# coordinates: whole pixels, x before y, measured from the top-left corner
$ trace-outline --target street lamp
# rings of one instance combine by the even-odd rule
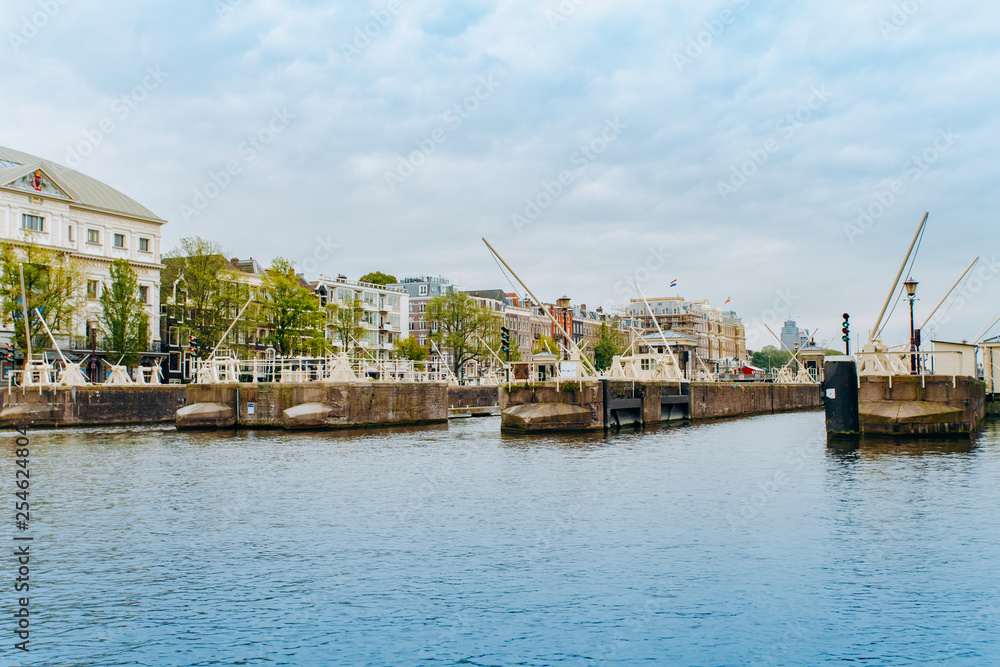
[[[916,347],[913,308],[916,290],[919,283],[911,278],[908,278],[904,284],[909,299],[911,332],[910,339],[911,363],[911,374],[917,375]]]

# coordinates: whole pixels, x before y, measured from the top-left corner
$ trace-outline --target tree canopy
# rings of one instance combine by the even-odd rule
[[[493,327],[499,327],[497,315],[482,306],[468,295],[457,291],[453,291],[446,294],[433,297],[427,302],[425,310],[425,319],[432,324],[433,333],[432,337],[439,346],[451,353],[453,372],[458,376],[463,365],[469,361],[483,358],[489,354],[482,342],[483,335]]]
[[[416,361],[422,361],[426,359],[428,355],[426,347],[420,345],[416,338],[412,336],[408,336],[404,338],[397,339],[394,345],[396,356],[401,359]]]
[[[84,277],[79,263],[65,253],[41,247],[26,238],[23,242],[9,241],[0,242],[0,305],[4,324],[14,323],[13,338],[16,347],[26,350],[27,342],[23,317],[20,269],[23,265],[24,285],[27,300],[28,322],[32,343],[48,347],[50,341],[42,340],[45,336],[42,324],[34,312],[37,307],[53,332],[69,331],[73,317],[82,305],[82,293],[84,286]]]
[[[366,274],[359,279],[359,282],[365,282],[377,285],[384,286],[389,284],[393,284],[398,282],[395,276],[383,273],[380,271],[374,271]]]
[[[138,360],[139,354],[145,351],[149,341],[149,318],[140,293],[137,274],[126,259],[117,259],[112,262],[110,269],[110,283],[104,286],[99,298],[101,309],[100,322],[107,338],[106,342],[110,350],[123,356],[122,363],[127,366],[133,366]]]
[[[272,345],[279,356],[288,356],[310,353],[322,355],[325,342],[323,327],[325,318],[314,293],[301,285],[289,260],[279,257],[274,259],[264,277],[261,298],[262,325],[268,329],[267,342]]]
[[[625,343],[623,334],[615,328],[608,326],[607,321],[602,322],[598,339],[594,348],[594,361],[596,369],[600,371],[606,370],[610,368],[614,357],[621,354],[625,348]]]
[[[249,297],[250,287],[239,280],[240,274],[227,259],[220,245],[197,236],[181,238],[179,247],[168,253],[163,260],[165,268],[161,273],[161,303],[175,306],[178,317],[196,338],[195,355],[202,357],[219,343],[222,336]],[[249,321],[244,323],[244,327],[250,327]]]

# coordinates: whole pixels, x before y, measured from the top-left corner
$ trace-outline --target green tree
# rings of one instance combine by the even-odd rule
[[[424,361],[427,357],[427,349],[419,344],[416,338],[412,336],[408,336],[405,338],[397,339],[394,345],[396,356],[401,359],[416,361]]]
[[[261,313],[268,331],[267,342],[274,346],[277,355],[284,356],[321,352],[325,342],[321,331],[324,317],[314,293],[302,285],[294,272],[293,264],[289,260],[277,257],[264,275],[261,303]]]
[[[624,351],[625,347],[624,337],[620,331],[608,325],[608,321],[603,321],[601,325],[599,336],[594,348],[594,359],[596,370],[603,371],[611,367],[614,356],[620,355]]]
[[[481,340],[493,326],[497,326],[495,313],[479,305],[470,295],[455,291],[446,294],[434,297],[427,302],[425,310],[425,319],[432,324],[433,333],[432,338],[443,349],[451,352],[453,370],[456,376],[460,375],[460,370],[468,361],[485,357],[488,353]]]
[[[15,324],[13,331],[14,345],[25,351],[27,342],[22,312],[21,283],[19,268],[23,265],[24,285],[27,299],[25,304],[29,313],[28,322],[33,349],[50,345],[40,321],[33,311],[37,307],[53,332],[70,333],[73,315],[81,308],[84,285],[84,277],[80,266],[69,254],[44,248],[27,238],[23,241],[0,241],[0,305],[4,324]]]
[[[533,354],[547,353],[559,355],[560,353],[560,347],[550,336],[542,335],[535,343],[533,350]]]
[[[782,368],[788,361],[791,355],[786,351],[777,349],[776,347],[770,345],[765,347],[760,351],[754,352],[751,358],[751,363],[756,367],[769,370]]]
[[[365,333],[365,329],[362,324],[362,319],[364,315],[362,300],[354,296],[346,300],[331,305],[332,322],[343,350],[351,350],[355,347],[356,343]]]
[[[216,346],[250,295],[250,287],[241,280],[241,273],[227,260],[220,244],[194,236],[181,239],[180,246],[167,254],[162,261],[166,268],[161,272],[161,303],[166,304],[169,311],[196,338],[195,353],[198,357],[204,356]],[[237,326],[234,338],[238,340],[241,330],[245,335],[257,327],[258,309],[252,308]]]
[[[149,319],[140,292],[137,275],[126,259],[117,259],[112,262],[110,269],[110,283],[104,286],[99,299],[101,307],[100,323],[107,337],[107,344],[113,352],[123,356],[123,365],[132,366],[138,361],[139,354],[145,351],[149,341]]]
[[[390,284],[394,284],[398,282],[395,276],[378,271],[374,271],[366,274],[359,279],[359,282],[365,282],[382,286]]]

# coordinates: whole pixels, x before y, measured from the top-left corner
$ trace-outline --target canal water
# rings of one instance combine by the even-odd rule
[[[46,665],[717,665],[1000,665],[1000,428],[990,422],[976,442],[870,443],[844,452],[827,448],[821,413],[811,412],[600,436],[520,437],[499,434],[499,419],[459,420],[447,427],[330,434],[254,432],[198,434],[151,427],[31,432],[31,652],[15,655],[11,616],[3,624],[3,664]],[[14,436],[4,434],[2,480],[13,503]],[[5,558],[4,608],[14,608],[14,566]],[[10,511],[7,541],[16,533]]]

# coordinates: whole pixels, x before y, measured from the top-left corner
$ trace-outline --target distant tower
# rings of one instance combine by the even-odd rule
[[[795,320],[786,320],[781,330],[780,340],[786,349],[793,351],[800,345],[800,331]]]

